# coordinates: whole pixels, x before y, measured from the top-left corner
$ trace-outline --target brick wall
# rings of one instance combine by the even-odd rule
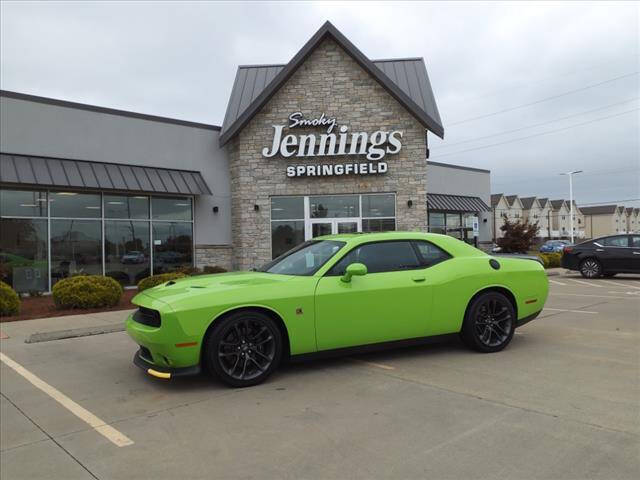
[[[269,261],[271,257],[270,197],[276,195],[301,195],[388,192],[396,192],[396,229],[401,230],[427,230],[426,193],[426,147],[424,127],[340,47],[330,38],[320,45],[252,120],[229,144],[232,203],[233,266],[240,269],[248,269]],[[293,164],[338,163],[354,162],[360,156],[324,157],[319,161],[309,158],[263,158],[261,152],[264,147],[272,147],[273,125],[287,124],[288,115],[299,110],[308,118],[318,117],[323,112],[328,116],[337,118],[338,125],[347,125],[350,132],[364,131],[371,133],[377,130],[403,130],[402,150],[397,154],[384,156],[390,170],[383,175],[295,178],[286,177],[286,167]],[[326,133],[325,129],[298,129],[296,133]],[[406,206],[408,199],[413,201],[413,207]],[[254,205],[260,206],[257,212]]]

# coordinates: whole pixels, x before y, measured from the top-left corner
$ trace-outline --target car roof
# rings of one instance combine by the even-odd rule
[[[447,235],[431,233],[403,231],[390,231],[388,232],[360,233],[338,234],[315,237],[313,240],[327,240],[344,241],[353,246],[361,244],[381,241],[402,240],[425,240],[433,243],[455,256],[483,256],[488,254],[466,243],[451,236]]]

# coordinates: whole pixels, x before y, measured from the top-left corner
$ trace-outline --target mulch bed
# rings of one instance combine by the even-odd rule
[[[91,313],[123,310],[136,308],[130,301],[138,292],[137,288],[132,290],[125,290],[117,306],[106,308],[82,309],[57,309],[53,301],[53,297],[49,295],[38,297],[31,297],[21,298],[21,307],[20,314],[15,316],[0,316],[0,323],[31,319],[53,317]]]

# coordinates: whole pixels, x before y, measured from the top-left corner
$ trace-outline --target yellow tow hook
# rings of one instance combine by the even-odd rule
[[[150,368],[147,371],[148,374],[155,377],[164,379],[168,379],[172,378],[170,373],[160,372]]]

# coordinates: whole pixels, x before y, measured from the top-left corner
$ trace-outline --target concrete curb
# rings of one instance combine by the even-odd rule
[[[71,329],[40,333],[31,334],[25,341],[25,343],[37,343],[63,339],[73,338],[119,332],[124,330],[124,324],[112,324],[102,326]]]

